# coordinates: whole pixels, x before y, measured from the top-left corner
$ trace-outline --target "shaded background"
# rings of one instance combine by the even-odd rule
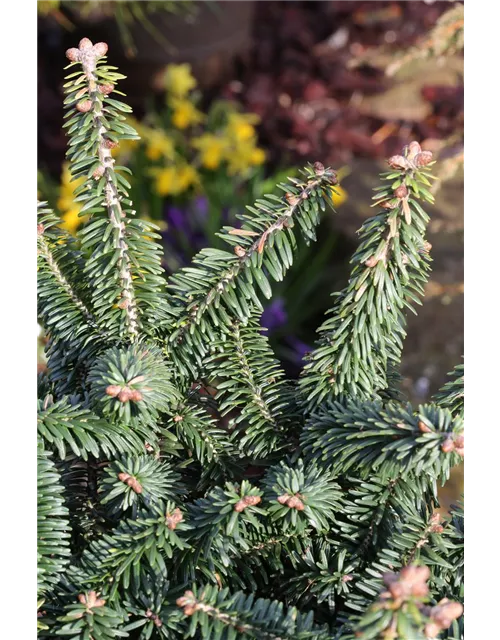
[[[320,226],[318,248],[303,247],[285,287],[277,287],[277,297],[266,309],[263,321],[289,375],[298,375],[302,355],[314,341],[314,332],[330,303],[328,294],[346,285],[349,258],[356,244],[356,231],[372,212],[369,205],[385,160],[414,138],[437,155],[436,173],[441,177],[427,237],[432,245],[433,271],[426,292],[426,300],[417,317],[410,317],[402,367],[405,390],[414,403],[425,402],[445,381],[447,372],[460,362],[463,346],[463,69],[461,3],[441,2],[271,2],[142,2],[140,11],[134,13],[134,2],[39,2],[38,78],[39,88],[38,164],[43,174],[42,184],[59,185],[66,144],[63,129],[62,90],[66,49],[76,45],[82,36],[109,43],[109,61],[128,77],[120,84],[139,121],[165,106],[164,70],[171,63],[189,63],[199,86],[199,108],[206,111],[218,100],[228,100],[261,118],[255,130],[267,161],[252,178],[254,184],[287,169],[318,160],[337,169],[342,167],[344,198],[337,215],[328,212]],[[158,216],[165,218],[164,242],[182,265],[195,250],[213,243],[213,229],[190,223],[201,195],[194,190],[179,201],[166,195]],[[462,474],[459,469],[442,496],[445,508],[460,490]],[[252,203],[247,186],[241,188],[241,204],[233,200],[226,206],[228,222],[244,202]],[[152,208],[145,199],[135,203],[139,214]],[[456,11],[448,21],[443,17],[450,9]],[[232,191],[231,178],[227,178],[226,190]],[[317,256],[315,269],[306,269]],[[178,223],[172,213],[183,218]]]

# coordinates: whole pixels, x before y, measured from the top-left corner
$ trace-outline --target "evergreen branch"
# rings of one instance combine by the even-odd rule
[[[239,320],[232,320],[232,329],[224,341],[217,342],[212,346],[216,353],[206,361],[209,378],[217,389],[218,408],[222,416],[236,412],[229,425],[232,430],[233,425],[237,428],[232,436],[241,451],[252,458],[267,457],[273,452],[290,444],[285,439],[291,417],[289,398],[290,392],[284,379],[284,373],[275,359],[266,337],[262,335],[262,329],[256,317],[251,317],[245,327]]]
[[[433,477],[441,477],[442,481],[448,478],[450,468],[458,463],[463,453],[463,421],[459,418],[453,418],[449,411],[433,405],[423,405],[415,413],[409,404],[405,407],[391,402],[384,406],[377,402],[348,401],[344,403],[330,402],[321,407],[319,411],[311,416],[301,436],[301,444],[307,457],[335,473],[345,473],[356,468],[365,478],[375,471],[382,476],[395,477],[413,472],[417,475],[424,472]]]
[[[61,623],[54,633],[59,636],[69,636],[83,640],[91,639],[98,640],[105,640],[129,636],[128,632],[122,629],[128,617],[123,611],[106,606],[106,600],[102,598],[94,590],[78,595],[78,604],[71,604],[66,607],[66,614],[57,620]]]
[[[184,539],[185,533],[190,527],[184,520],[183,512],[172,502],[163,503],[159,501],[147,509],[139,512],[136,519],[123,519],[112,534],[104,534],[101,539],[94,541],[82,556],[81,565],[84,584],[109,590],[108,596],[111,601],[116,601],[119,588],[126,592],[130,587],[136,590],[140,589],[141,579],[148,575],[166,576],[174,553],[190,547]]]
[[[193,260],[194,266],[182,269],[169,279],[168,286],[172,293],[176,317],[173,321],[169,340],[175,365],[188,376],[192,375],[201,365],[209,344],[228,331],[233,317],[245,323],[255,308],[262,309],[257,290],[261,291],[268,299],[272,294],[267,275],[276,281],[280,281],[292,263],[296,240],[292,228],[296,222],[307,241],[315,238],[314,229],[318,223],[320,210],[325,210],[327,200],[326,189],[337,182],[334,172],[317,164],[314,169],[305,170],[306,182],[290,179],[293,184],[280,184],[279,188],[286,192],[284,199],[270,194],[257,201],[254,207],[247,207],[252,215],[244,214],[239,217],[243,223],[241,228],[225,227],[219,235],[224,241],[233,246],[234,252],[211,249],[203,249]]]
[[[194,395],[191,394],[178,404],[162,430],[164,434],[174,434],[187,450],[188,456],[194,456],[201,464],[206,465],[213,463],[223,468],[227,467],[231,456],[238,457],[237,453],[226,429],[219,427],[214,417],[210,415],[206,408],[201,406]]]
[[[440,581],[439,576],[453,568],[448,559],[448,554],[452,547],[446,535],[446,522],[442,523],[439,513],[430,511],[426,509],[408,511],[405,518],[394,524],[391,534],[379,548],[375,558],[371,563],[364,563],[354,572],[353,581],[348,598],[343,602],[346,608],[362,614],[382,588],[384,575],[390,571],[398,570],[416,561],[431,567]],[[430,583],[434,583],[436,578],[432,574]]]
[[[351,261],[353,267],[347,287],[338,294],[333,308],[328,312],[331,316],[318,330],[319,339],[300,380],[300,386],[309,410],[312,410],[325,400],[344,395],[366,399],[373,399],[388,387],[387,371],[390,364],[397,365],[400,360],[405,323],[403,312],[405,307],[413,311],[412,303],[419,303],[429,269],[428,253],[430,246],[424,238],[428,217],[418,202],[420,198],[433,203],[433,197],[426,188],[430,174],[423,168],[431,163],[431,152],[421,152],[419,144],[413,141],[404,152],[406,156],[395,156],[389,159],[389,165],[397,170],[381,175],[392,184],[376,188],[375,206],[382,206],[384,211],[366,221],[361,228],[361,242]]]
[[[463,501],[459,501],[458,505],[453,505],[451,509],[449,521],[444,524],[444,530],[441,537],[442,543],[446,550],[445,555],[446,563],[442,565],[435,562],[433,569],[433,584],[439,591],[442,597],[449,596],[463,603],[464,601],[464,518]]]
[[[326,628],[315,627],[312,613],[304,615],[292,607],[285,612],[282,602],[254,598],[254,596],[239,592],[231,595],[227,589],[219,590],[209,585],[199,589],[195,586],[176,601],[177,605],[183,609],[184,615],[189,617],[191,622],[187,637],[195,637],[198,627],[202,630],[204,640],[214,640],[221,637],[224,632],[230,637],[251,638],[257,640],[325,640],[329,637]]]
[[[335,512],[340,509],[340,487],[333,479],[332,474],[319,468],[314,464],[304,465],[303,459],[299,459],[293,466],[283,461],[268,470],[262,482],[264,490],[264,501],[272,503],[268,508],[270,520],[279,523],[285,532],[289,527],[302,534],[309,526],[319,531],[328,531],[335,521]]]
[[[238,540],[246,537],[248,528],[261,529],[261,524],[257,516],[265,515],[265,511],[255,505],[261,503],[262,492],[255,488],[247,481],[243,481],[240,486],[227,482],[224,487],[215,487],[206,497],[196,500],[189,508],[190,523],[193,527],[190,539],[196,540],[198,547],[198,554],[202,548],[205,562],[210,556],[212,546],[216,537],[226,538],[230,537]]]
[[[349,549],[350,556],[356,558],[361,565],[376,552],[378,548],[384,546],[393,534],[407,518],[409,513],[419,512],[434,498],[429,489],[430,482],[428,477],[411,475],[405,478],[401,477],[390,479],[371,475],[367,480],[348,478],[349,485],[343,496],[343,504],[340,529],[340,538]]]
[[[115,347],[107,350],[95,359],[87,377],[87,381],[90,387],[89,399],[103,416],[114,422],[121,422],[138,429],[140,425],[149,427],[153,432],[159,429],[158,424],[159,412],[170,412],[180,399],[180,395],[176,388],[170,383],[171,371],[164,358],[161,350],[154,344],[140,342],[122,349]]]
[[[160,637],[166,640],[177,640],[183,636],[185,625],[182,614],[174,603],[179,591],[171,583],[163,578],[153,578],[145,577],[142,582],[139,590],[131,593],[123,603],[132,621],[123,629],[129,631],[142,628],[141,634],[137,636],[137,640],[148,640],[152,637],[156,638]]]
[[[85,344],[79,343],[76,349],[74,335],[67,341],[56,338],[58,337],[49,338],[45,351],[47,357],[48,379],[52,391],[57,398],[74,395],[83,396],[87,393],[87,375],[89,367],[102,347],[102,342],[92,341]]]
[[[100,485],[101,504],[107,504],[110,515],[115,515],[132,510],[132,517],[136,516],[138,507],[145,507],[158,501],[173,501],[182,493],[183,487],[179,482],[180,476],[166,463],[147,455],[137,456],[123,457],[114,461],[106,468],[105,476]]]
[[[65,101],[70,118],[66,124],[70,138],[68,155],[73,179],[84,175],[85,181],[75,192],[78,196],[74,199],[83,203],[81,213],[91,214],[91,220],[80,233],[83,251],[88,255],[85,270],[91,284],[94,309],[102,326],[121,338],[137,341],[141,327],[148,333],[152,333],[151,323],[164,309],[162,270],[160,260],[161,247],[154,242],[152,238],[159,238],[154,225],[126,217],[136,213],[128,207],[132,204],[128,198],[128,181],[115,169],[111,151],[123,139],[138,139],[135,130],[124,122],[125,118],[120,112],[130,112],[130,107],[108,97],[115,88],[116,81],[123,77],[104,64],[107,47],[105,43],[93,44],[85,37],[77,49],[68,49],[67,56],[73,63],[81,65],[83,73],[78,72],[69,75],[65,87],[68,95]]]
[[[68,508],[72,536],[71,545],[74,556],[78,556],[87,546],[90,541],[99,537],[107,528],[107,523],[99,509],[97,489],[97,480],[99,472],[100,463],[94,459],[85,461],[75,455],[69,454],[64,459],[57,462],[57,469],[59,473],[64,493],[65,502]]]
[[[68,446],[74,454],[87,460],[89,453],[98,458],[100,451],[107,456],[118,453],[133,453],[144,450],[144,435],[151,435],[150,431],[140,434],[127,428],[122,424],[117,425],[100,419],[90,411],[79,404],[72,403],[70,399],[65,397],[55,403],[50,395],[43,400],[38,400],[38,432],[41,437],[56,448],[61,459],[66,458]]]
[[[434,395],[432,400],[442,407],[450,410],[453,416],[464,418],[464,365],[460,364],[455,366],[452,372],[448,373],[450,380]]]
[[[80,337],[85,341],[98,338],[96,334],[104,335],[98,329],[97,321],[78,292],[68,278],[74,274],[74,270],[80,261],[80,255],[72,248],[69,235],[54,227],[59,221],[52,211],[45,207],[46,203],[38,202],[37,244],[38,264],[38,314],[45,328],[62,340],[67,339],[75,340]]]
[[[46,592],[59,581],[59,576],[65,569],[69,561],[70,551],[69,547],[70,529],[68,519],[68,511],[64,503],[59,475],[53,463],[50,459],[52,454],[44,449],[43,444],[39,441],[37,453],[37,524],[38,546],[37,552],[38,560],[38,579],[37,592],[39,596]]]
[[[427,584],[430,574],[428,567],[409,565],[402,569],[399,574],[389,572],[384,575],[383,580],[387,590],[381,593],[378,600],[372,605],[362,617],[357,626],[355,637],[364,640],[395,638],[402,640],[425,640],[429,638],[434,638],[444,629],[449,628],[453,621],[461,616],[463,609],[461,604],[444,599],[432,607],[425,604],[429,597],[429,589]]]

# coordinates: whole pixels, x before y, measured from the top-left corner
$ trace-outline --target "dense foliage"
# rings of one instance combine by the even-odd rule
[[[188,266],[164,281],[155,225],[135,218],[125,167],[117,166],[110,150],[137,134],[124,119],[129,107],[114,98],[120,74],[106,62],[107,45],[83,39],[77,49],[68,49],[69,73],[65,87],[71,176],[81,182],[76,197],[88,219],[75,238],[59,227],[59,220],[43,202],[38,212],[39,320],[50,336],[47,346],[48,370],[39,378],[38,459],[38,552],[39,634],[46,637],[67,636],[84,639],[129,638],[381,639],[462,638],[463,512],[460,505],[444,521],[438,513],[437,489],[464,455],[462,366],[431,404],[412,409],[398,391],[398,369],[405,332],[404,311],[420,301],[430,262],[425,233],[428,217],[420,203],[433,199],[428,190],[432,157],[414,141],[390,161],[373,203],[379,212],[364,224],[348,285],[337,295],[299,382],[286,379],[259,325],[263,297],[271,298],[271,282],[282,280],[293,261],[298,235],[313,242],[320,212],[329,204],[337,174],[318,163],[304,170],[303,177],[278,185],[282,193],[259,198],[235,227],[224,227],[219,234],[230,250],[203,249]]]

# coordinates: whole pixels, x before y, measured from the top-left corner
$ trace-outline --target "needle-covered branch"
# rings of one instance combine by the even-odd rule
[[[277,186],[286,194],[282,197],[268,195],[256,201],[253,207],[247,207],[250,212],[240,215],[241,228],[225,227],[219,236],[234,248],[232,252],[204,248],[193,260],[193,266],[182,269],[170,278],[168,288],[172,293],[175,316],[169,338],[174,362],[188,377],[201,366],[209,344],[228,331],[234,318],[245,323],[255,309],[262,310],[259,294],[269,298],[272,293],[269,278],[279,282],[292,264],[296,241],[294,227],[298,227],[307,241],[315,239],[315,228],[319,221],[320,212],[325,210],[327,202],[331,201],[328,191],[337,181],[335,173],[318,164],[313,168],[305,169],[303,180],[293,179]]]
[[[397,476],[411,472],[418,474],[423,472],[444,481],[448,478],[451,467],[459,463],[464,454],[463,422],[461,418],[453,418],[450,412],[435,405],[422,405],[416,413],[410,405],[404,406],[398,403],[361,402],[357,399],[344,402],[328,402],[309,418],[301,437],[301,443],[307,458],[336,473],[346,473],[355,470],[365,478],[375,471],[380,475]]]
[[[79,66],[78,71],[68,74],[65,86],[67,96],[65,100],[69,145],[68,156],[73,179],[84,177],[85,181],[75,192],[77,201],[82,205],[81,214],[90,215],[90,220],[81,231],[82,248],[86,256],[85,272],[91,288],[94,312],[103,328],[120,338],[136,341],[142,328],[148,335],[154,332],[154,322],[162,313],[164,304],[162,270],[160,262],[161,246],[151,240],[159,237],[155,225],[131,218],[135,214],[128,196],[129,183],[123,175],[125,168],[114,166],[112,151],[122,140],[138,138],[136,131],[126,123],[123,113],[132,111],[127,105],[108,96],[116,90],[116,82],[124,77],[106,63],[107,44],[101,42],[94,45],[85,37],[76,48],[67,50],[67,56],[71,61],[70,67]]]
[[[353,267],[347,287],[337,294],[333,308],[328,312],[330,316],[318,330],[319,339],[301,378],[301,387],[308,409],[313,409],[326,399],[332,399],[342,395],[372,400],[388,387],[387,370],[389,365],[399,364],[405,330],[404,310],[418,304],[428,277],[430,244],[424,239],[428,218],[418,200],[433,202],[433,197],[428,190],[432,153],[422,150],[416,141],[404,149],[404,156],[394,156],[387,161],[393,170],[382,174],[382,180],[390,183],[376,188],[375,205],[383,210],[375,216],[366,221],[361,228],[361,241],[351,261]]]

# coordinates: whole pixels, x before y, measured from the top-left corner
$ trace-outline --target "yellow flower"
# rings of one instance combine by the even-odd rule
[[[191,66],[188,64],[170,64],[167,69],[164,78],[165,88],[176,97],[183,98],[197,85],[196,81],[191,72]]]
[[[250,158],[249,157],[250,164],[255,165],[260,165],[264,163],[266,158],[266,155],[263,149],[259,148],[256,148],[251,151]]]
[[[170,167],[166,167],[158,171],[154,172],[155,178],[155,189],[159,195],[164,196],[174,193],[175,182],[176,178],[176,172],[175,167],[171,166]]]
[[[67,229],[70,233],[74,234],[76,230],[87,217],[77,217],[82,206],[74,202],[74,190],[86,180],[82,177],[72,182],[71,181],[71,174],[69,168],[69,163],[64,163],[61,178],[61,184],[59,190],[59,196],[57,205],[62,215],[62,220],[61,227]]]
[[[348,196],[346,191],[339,185],[334,186],[336,187],[331,187],[331,198],[334,206],[338,207],[345,201],[346,201]]]
[[[185,129],[191,125],[201,122],[203,118],[203,114],[197,110],[193,103],[188,100],[179,100],[175,99],[170,102],[174,108],[174,112],[172,116],[172,124],[179,129]]]
[[[147,146],[146,149],[146,155],[149,159],[154,161],[164,157],[170,160],[173,160],[175,156],[175,145],[173,140],[160,130],[156,130],[150,129],[145,137]]]
[[[257,124],[260,120],[256,114],[247,114],[233,113],[228,116],[227,132],[230,137],[241,142],[247,141],[251,139],[255,136],[255,129],[253,125]]]
[[[199,180],[198,175],[194,167],[186,164],[178,169],[177,177],[178,183],[179,192],[182,192],[186,190],[192,185],[197,184]]]
[[[84,220],[84,217],[79,217],[80,208],[76,207],[68,210],[62,215],[62,221],[59,226],[63,229],[67,230],[70,234],[75,235],[76,231]]]
[[[180,167],[170,166],[160,169],[154,169],[150,172],[155,178],[155,188],[158,194],[162,196],[171,195],[176,195],[186,190],[192,185],[197,184],[199,180],[196,170],[191,165],[184,165]]]
[[[214,134],[206,133],[201,136],[192,140],[192,146],[200,151],[200,160],[202,165],[208,169],[214,170],[220,165],[224,158],[224,154],[227,146],[225,141]]]

